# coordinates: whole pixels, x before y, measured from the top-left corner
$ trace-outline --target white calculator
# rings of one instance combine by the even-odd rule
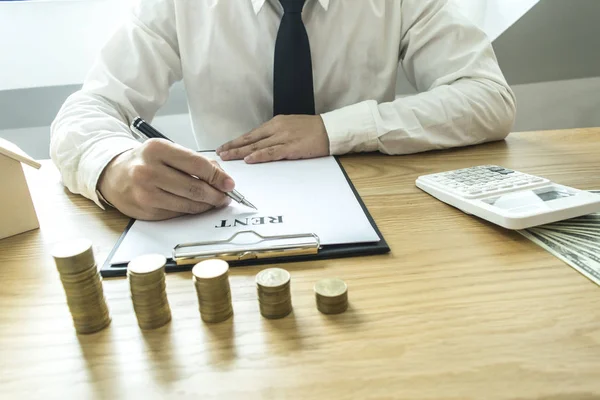
[[[600,211],[600,195],[553,183],[547,179],[494,165],[485,165],[421,176],[416,181],[416,186],[438,199],[468,213],[509,229],[522,229],[580,216]]]

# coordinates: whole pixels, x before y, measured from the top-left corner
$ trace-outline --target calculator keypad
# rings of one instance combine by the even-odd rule
[[[435,184],[462,197],[469,198],[475,198],[483,195],[496,194],[517,189],[521,190],[530,187],[536,187],[550,182],[549,180],[498,166],[492,165],[479,166],[434,174],[423,177],[423,179]]]

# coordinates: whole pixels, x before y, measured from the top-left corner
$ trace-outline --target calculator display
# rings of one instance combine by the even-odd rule
[[[554,191],[550,191],[538,193],[536,192],[537,196],[544,201],[549,201],[567,197],[575,196],[569,192],[553,190]]]
[[[503,195],[482,199],[486,203],[499,208],[507,210],[517,209],[523,207],[539,205],[555,200],[574,196],[575,194],[553,186],[553,187],[535,190],[526,190],[507,193]]]

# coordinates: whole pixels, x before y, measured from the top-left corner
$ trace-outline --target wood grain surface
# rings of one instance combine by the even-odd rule
[[[292,272],[293,314],[282,320],[268,321],[259,315],[254,278],[260,267],[233,268],[231,282],[235,318],[212,326],[201,322],[190,272],[167,275],[167,289],[174,321],[157,331],[143,332],[137,326],[125,278],[104,280],[104,289],[113,320],[109,328],[94,335],[76,336],[60,282],[49,251],[57,241],[83,236],[93,241],[98,263],[102,263],[129,220],[114,210],[104,212],[91,202],[64,189],[54,165],[46,161],[40,171],[26,171],[42,228],[0,241],[0,399],[50,398],[77,399],[183,398],[226,399],[600,399],[600,288],[559,260],[517,234],[464,214],[417,189],[414,182],[419,175],[481,164],[498,164],[583,189],[600,189],[600,129],[515,133],[505,141],[468,148],[397,157],[374,154],[343,157],[343,164],[393,251],[388,255],[280,265]],[[342,277],[349,286],[350,309],[342,315],[324,316],[316,310],[312,287],[319,278]]]

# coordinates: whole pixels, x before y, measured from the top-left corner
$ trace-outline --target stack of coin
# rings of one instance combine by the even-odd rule
[[[163,326],[171,320],[171,312],[166,293],[165,268],[166,262],[166,258],[159,254],[148,254],[136,258],[129,262],[127,274],[130,285],[131,296],[139,327],[144,330],[155,329]]]
[[[292,306],[290,287],[291,277],[289,272],[283,269],[277,268],[269,268],[258,273],[256,277],[257,289],[260,311],[264,318],[275,319],[286,317],[292,310]]]
[[[204,322],[211,323],[216,323],[224,321],[230,318],[233,314],[232,301],[228,275],[229,267],[228,262],[217,259],[212,259],[203,261],[195,265],[192,271],[194,284],[196,289],[201,317]]]
[[[91,241],[83,239],[79,239],[58,244],[52,251],[52,255],[59,273],[66,296],[67,301],[77,333],[83,334],[94,333],[108,326],[111,321],[109,311],[104,296],[101,279],[96,264]]]
[[[336,314],[343,313],[348,308],[348,289],[346,283],[340,279],[324,279],[317,282],[314,287],[317,309],[324,314]]]

